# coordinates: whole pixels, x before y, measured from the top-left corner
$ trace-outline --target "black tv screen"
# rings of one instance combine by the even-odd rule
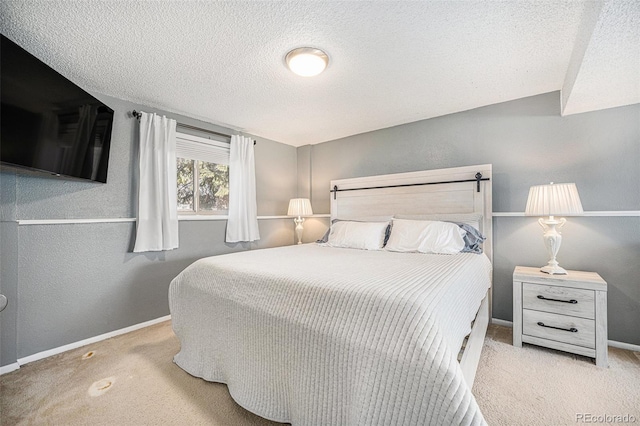
[[[111,134],[114,111],[1,34],[0,61],[1,85],[0,89],[1,109],[0,161],[7,165],[35,170],[61,176],[85,179],[106,183]]]

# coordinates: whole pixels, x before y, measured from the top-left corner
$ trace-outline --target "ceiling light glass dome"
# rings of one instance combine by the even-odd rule
[[[286,62],[290,70],[296,74],[301,76],[308,77],[315,76],[324,71],[328,64],[328,55],[320,49],[308,47],[295,48],[286,54]]]

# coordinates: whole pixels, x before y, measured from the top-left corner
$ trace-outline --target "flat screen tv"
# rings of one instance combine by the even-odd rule
[[[5,165],[29,169],[55,175],[89,180],[106,183],[112,126],[114,111],[4,36],[0,34],[1,109],[0,161]]]

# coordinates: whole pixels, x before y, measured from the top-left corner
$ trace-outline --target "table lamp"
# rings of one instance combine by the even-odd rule
[[[302,244],[303,224],[304,220],[304,216],[309,216],[313,215],[311,204],[309,199],[305,198],[295,198],[290,200],[288,210],[288,216],[296,216],[294,222],[296,225],[295,230],[298,240],[297,244]]]
[[[529,193],[525,213],[528,216],[549,216],[546,218],[541,218],[537,221],[544,230],[543,239],[550,258],[547,265],[541,268],[541,271],[550,274],[568,274],[564,268],[560,267],[556,259],[562,240],[562,236],[558,231],[566,222],[565,218],[557,219],[554,216],[573,216],[582,214],[583,210],[575,183],[565,183],[555,184],[552,182],[547,185],[531,186]]]

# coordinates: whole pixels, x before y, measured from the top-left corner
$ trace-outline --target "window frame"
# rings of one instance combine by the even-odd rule
[[[200,210],[200,173],[198,165],[198,162],[202,162],[219,165],[224,163],[215,163],[201,159],[181,157],[180,154],[176,153],[176,167],[179,159],[190,161],[193,163],[193,201],[192,203],[193,209],[181,209],[177,205],[177,211],[178,215],[193,216],[228,216],[228,209],[224,210]],[[189,140],[195,140],[201,142],[205,139],[204,138],[186,133],[181,132],[177,132],[176,137]],[[227,143],[214,139],[210,139],[212,147],[220,147],[220,143]],[[176,168],[176,173],[178,173],[177,166]],[[178,204],[177,199],[175,204]]]

